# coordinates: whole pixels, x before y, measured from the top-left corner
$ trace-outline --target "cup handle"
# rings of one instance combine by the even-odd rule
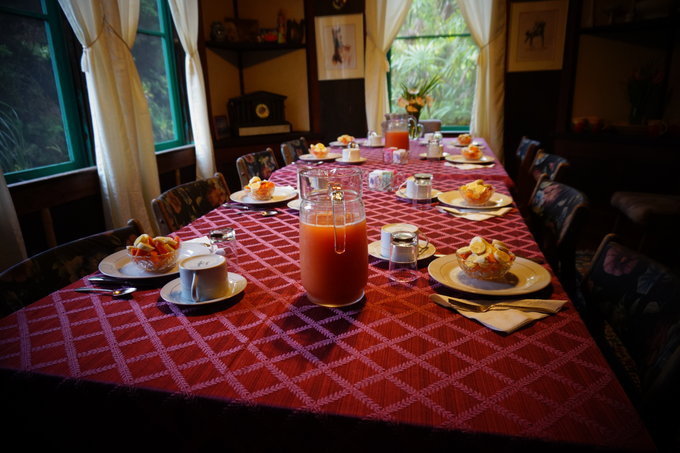
[[[198,273],[193,271],[192,275],[191,292],[192,301],[197,302],[200,300],[198,292]]]

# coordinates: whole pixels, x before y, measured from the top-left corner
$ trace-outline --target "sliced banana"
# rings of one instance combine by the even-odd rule
[[[470,242],[470,248],[473,253],[479,255],[483,254],[486,250],[488,245],[489,245],[487,241],[483,238],[479,236],[475,236]]]

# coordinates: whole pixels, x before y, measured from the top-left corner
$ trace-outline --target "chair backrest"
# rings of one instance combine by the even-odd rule
[[[308,148],[309,148],[307,140],[303,136],[298,139],[292,140],[281,143],[281,152],[284,164],[288,165],[292,163],[297,160],[302,155],[308,153]]]
[[[423,133],[429,133],[437,131],[441,131],[441,120],[434,119],[431,119],[427,120],[420,120],[419,123],[423,125]]]
[[[239,157],[236,161],[236,165],[242,188],[243,187],[248,184],[249,180],[256,175],[262,179],[268,179],[273,171],[279,168],[277,161],[271,148],[267,148],[266,150],[247,154]]]
[[[606,356],[617,361],[613,368],[624,373],[627,388],[639,391],[639,404],[645,415],[660,418],[657,422],[667,421],[663,417],[673,416],[677,427],[678,414],[677,405],[680,401],[680,307],[680,276],[659,262],[622,244],[613,234],[605,236],[593,258],[591,266],[583,281],[582,290],[589,316],[596,318],[599,325],[593,328],[595,336],[603,344],[612,348]],[[662,416],[661,405],[673,409]],[[625,366],[631,359],[633,363],[632,367]]]
[[[523,210],[527,204],[530,196],[542,174],[544,174],[551,180],[561,182],[565,182],[567,171],[569,167],[569,163],[566,158],[553,154],[547,153],[540,149],[538,149],[533,160],[528,167],[528,171],[519,178],[517,182],[516,201],[519,207]]]
[[[537,183],[529,202],[528,224],[544,254],[568,291],[573,290],[576,283],[575,250],[577,237],[585,220],[589,205],[586,195],[572,187],[560,182],[550,180],[543,174]]]
[[[541,143],[539,141],[531,139],[523,135],[515,152],[515,159],[514,170],[511,174],[515,181],[518,181],[527,175],[530,166],[534,159],[536,154],[541,147]]]
[[[131,219],[126,226],[78,239],[55,247],[28,258],[0,273],[0,316],[5,316],[44,297],[53,292],[83,277],[96,271],[101,260],[107,256],[133,243],[135,238],[142,233],[141,228],[136,220]]]
[[[169,189],[151,202],[156,221],[161,235],[166,235],[179,229],[195,220],[228,200],[230,192],[223,175],[218,172],[211,178],[189,182]]]
[[[530,169],[530,173],[536,182],[540,178],[541,174],[546,174],[548,178],[554,181],[565,182],[565,176],[570,164],[566,158],[555,154],[547,153],[542,150],[538,150],[532,163]]]

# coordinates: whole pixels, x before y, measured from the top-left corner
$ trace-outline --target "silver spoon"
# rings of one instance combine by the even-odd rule
[[[117,297],[130,294],[138,289],[134,287],[125,287],[117,289],[89,288],[84,287],[82,288],[77,288],[73,290],[77,292],[92,293],[90,292],[96,293],[100,293],[109,294],[113,297]]]
[[[264,217],[267,217],[274,216],[280,213],[276,210],[244,210],[239,213],[244,214],[258,214]]]

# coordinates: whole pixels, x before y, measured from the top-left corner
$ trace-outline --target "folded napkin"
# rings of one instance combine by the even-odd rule
[[[463,309],[464,308],[450,307],[466,317],[475,320],[487,327],[493,330],[507,333],[511,333],[527,325],[536,320],[549,316],[550,314],[527,311],[529,309],[516,310],[518,309],[502,309],[492,310],[485,312],[477,312]],[[539,299],[525,299],[512,302],[504,302],[504,305],[519,304],[524,304],[528,301],[533,301],[540,302],[540,306],[544,308],[549,308],[556,313],[560,310],[567,301],[563,300]]]
[[[211,245],[208,236],[201,236],[203,237],[199,237],[181,241],[184,243],[194,243],[203,244],[209,246]]]
[[[479,210],[475,211],[471,210],[462,210],[454,208],[446,207],[439,207],[440,210],[458,217],[464,218],[469,220],[478,221],[486,220],[490,218],[504,215],[512,209],[512,207],[505,207],[495,210]]]
[[[486,168],[491,168],[495,166],[495,164],[462,164],[456,164],[448,162],[444,165],[454,167],[458,169],[465,170],[475,169]]]

